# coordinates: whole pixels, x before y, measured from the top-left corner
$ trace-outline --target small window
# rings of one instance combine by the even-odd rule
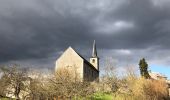
[[[95,59],[93,59],[92,62],[95,63]]]
[[[85,74],[87,71],[85,70],[87,70],[85,66],[84,69]]]

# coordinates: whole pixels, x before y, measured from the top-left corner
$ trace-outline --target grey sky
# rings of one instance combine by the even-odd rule
[[[130,63],[137,64],[139,59],[143,57],[146,57],[150,64],[157,64],[164,65],[168,66],[170,61],[170,27],[170,1],[168,0],[1,0],[0,3],[0,60],[1,64],[15,62],[42,67],[46,67],[53,68],[54,62],[63,51],[69,46],[73,47],[81,54],[87,58],[91,57],[92,43],[95,38],[97,46],[101,60],[108,57],[113,57],[123,64]]]

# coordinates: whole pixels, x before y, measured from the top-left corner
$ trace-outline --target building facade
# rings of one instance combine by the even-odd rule
[[[97,55],[97,51],[95,42],[94,40],[92,55],[91,59],[90,57],[90,62],[88,61],[78,53],[71,47],[70,47],[58,58],[56,62],[55,70],[56,74],[59,70],[69,70],[73,75],[73,77],[80,77],[78,78],[82,81],[98,81],[99,75],[99,57]]]
[[[167,77],[164,75],[160,73],[152,72],[150,72],[149,75],[150,75],[152,79],[159,80],[167,80]]]

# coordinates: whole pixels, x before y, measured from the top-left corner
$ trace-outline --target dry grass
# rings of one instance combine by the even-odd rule
[[[114,100],[170,100],[170,98],[168,98],[168,87],[165,81],[166,80],[157,80],[149,79],[139,78],[139,77],[136,73],[137,71],[132,67],[132,68],[130,67],[126,69],[126,72],[123,78],[120,78],[116,76],[112,75],[113,76],[107,75],[102,79],[106,79],[101,81],[98,85],[102,83],[104,85],[99,86],[101,89],[98,90],[104,90],[101,92],[109,93],[113,96]],[[109,90],[112,90],[112,88],[116,88],[114,86],[115,83],[117,87],[116,91],[107,91],[106,87],[112,86],[110,87],[111,89]],[[115,73],[115,70],[109,70],[113,73]],[[110,80],[110,78],[111,76],[111,79],[115,79],[117,80]],[[102,89],[103,88],[105,89]]]
[[[166,81],[160,80],[154,80],[141,78],[137,79],[132,81],[134,82],[129,82],[133,84],[129,85],[130,87],[131,85],[130,89],[132,90],[132,95],[137,99],[138,97],[138,100],[167,100],[168,96],[167,85],[165,82]]]

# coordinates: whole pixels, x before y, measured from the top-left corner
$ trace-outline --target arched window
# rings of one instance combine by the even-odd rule
[[[93,59],[92,62],[95,63],[95,59]]]

